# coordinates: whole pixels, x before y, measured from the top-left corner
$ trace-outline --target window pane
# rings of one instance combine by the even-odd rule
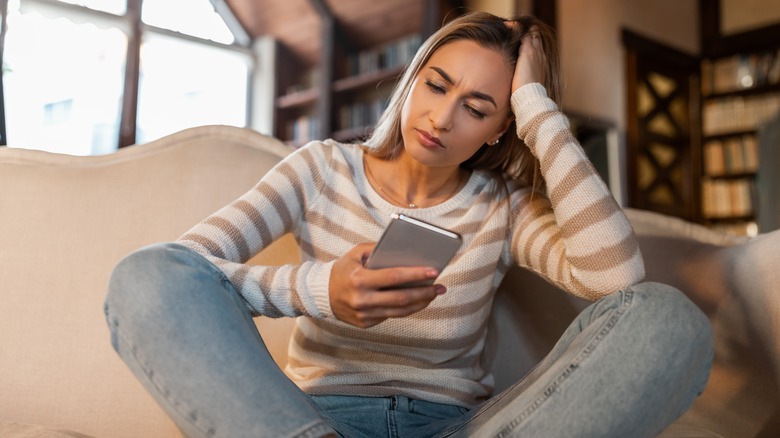
[[[142,7],[142,21],[150,25],[226,44],[231,44],[235,41],[232,34],[209,0],[144,0]]]
[[[83,6],[85,6],[89,8],[106,12],[119,15],[123,15],[126,11],[126,0],[58,0],[62,2]]]
[[[186,128],[209,124],[224,124],[242,127],[246,125],[247,85],[249,58],[242,54],[187,41],[156,35],[147,35],[141,49],[141,70],[137,124],[137,143],[144,143]]]
[[[21,15],[18,10],[18,2],[14,2],[9,12],[4,58],[4,88],[6,108],[7,139],[10,146],[40,149],[56,152],[80,155],[101,154],[116,151],[127,39],[123,32],[116,28],[101,29],[91,24],[76,24],[66,18],[48,19],[32,10]]]

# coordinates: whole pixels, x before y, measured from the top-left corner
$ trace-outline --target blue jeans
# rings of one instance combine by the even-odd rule
[[[348,437],[618,437],[654,436],[685,412],[705,386],[713,356],[710,322],[683,294],[670,287],[648,282],[611,295],[588,306],[572,323],[548,356],[518,383],[473,409],[427,402],[404,397],[372,398],[337,396],[308,396],[289,380],[272,359],[241,298],[224,274],[200,255],[178,244],[156,244],[130,254],[115,268],[104,307],[114,347],[131,370],[184,433],[192,437],[317,437],[332,434]]]

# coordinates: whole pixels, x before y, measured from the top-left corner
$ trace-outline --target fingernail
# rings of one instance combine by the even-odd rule
[[[441,285],[436,285],[435,288],[437,295],[441,295],[445,293],[447,289],[446,288],[445,286]]]
[[[430,278],[435,278],[440,274],[435,269],[431,269],[426,272],[426,275]]]

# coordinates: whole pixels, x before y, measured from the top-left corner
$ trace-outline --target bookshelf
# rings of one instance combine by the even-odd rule
[[[736,235],[753,235],[763,231],[758,225],[760,216],[774,208],[775,201],[766,195],[780,185],[779,177],[773,168],[768,171],[766,161],[776,155],[778,144],[760,140],[766,124],[772,120],[777,121],[780,110],[780,23],[728,35],[722,33],[720,23],[720,3],[716,0],[700,0],[702,52],[698,55],[687,54],[624,30],[623,43],[626,49],[627,95],[627,175],[629,206],[676,216]]]
[[[757,225],[758,212],[760,208],[757,180],[760,156],[758,133],[762,126],[774,117],[780,109],[780,48],[741,51],[727,55],[704,57],[701,63],[701,145],[702,149],[701,216],[705,224],[737,235],[753,235],[760,231]]]
[[[767,199],[768,189],[780,185],[779,177],[767,160],[773,158],[779,145],[760,141],[764,126],[777,115],[780,105],[780,23],[769,24],[735,33],[724,33],[721,14],[722,3],[717,0],[700,0],[702,53],[700,63],[700,96],[701,132],[699,145],[702,152],[700,188],[700,223],[738,235],[751,235],[764,231],[757,225],[760,215],[774,209],[775,200]]]
[[[392,29],[377,29],[375,41],[367,46],[358,38],[349,37],[350,31],[326,10],[319,11],[323,29],[321,37],[323,44],[319,58],[314,64],[307,64],[281,45],[277,47],[275,68],[277,81],[274,109],[274,135],[293,147],[298,147],[311,140],[329,138],[341,141],[355,141],[367,136],[386,107],[389,96],[404,67],[414,55],[422,42],[444,19],[451,20],[463,12],[461,1],[452,0],[427,0],[419,3],[418,22],[413,31],[397,36]]]
[[[347,141],[359,139],[368,135],[386,107],[390,93],[404,67],[412,58],[423,41],[420,33],[414,33],[378,46],[360,50],[350,50],[338,57],[336,77],[332,87],[336,117],[331,135],[331,137],[339,141]]]
[[[307,65],[297,58],[284,45],[277,45],[275,65],[277,94],[274,104],[275,112],[274,135],[291,145],[301,145],[315,138],[320,138],[320,120],[317,116],[317,105],[321,95],[319,66],[313,65]]]

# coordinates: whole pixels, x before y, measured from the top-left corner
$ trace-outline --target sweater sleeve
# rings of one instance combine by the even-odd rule
[[[203,255],[223,272],[238,291],[253,314],[271,317],[294,317],[304,315],[320,318],[332,316],[327,289],[332,263],[305,261],[297,265],[269,266],[250,265],[246,262],[277,239],[294,229],[301,218],[307,202],[312,202],[320,192],[327,160],[317,142],[313,143],[288,156],[270,171],[250,190],[235,201],[219,210],[195,226],[176,241]]]
[[[560,287],[579,297],[593,300],[641,281],[644,276],[644,264],[633,229],[607,187],[598,175],[570,130],[568,120],[547,95],[543,86],[537,83],[523,86],[514,92],[511,99],[519,136],[539,160],[541,173],[547,185],[547,196],[527,190],[514,191],[512,202],[513,214],[511,255],[518,264],[533,270]]]

